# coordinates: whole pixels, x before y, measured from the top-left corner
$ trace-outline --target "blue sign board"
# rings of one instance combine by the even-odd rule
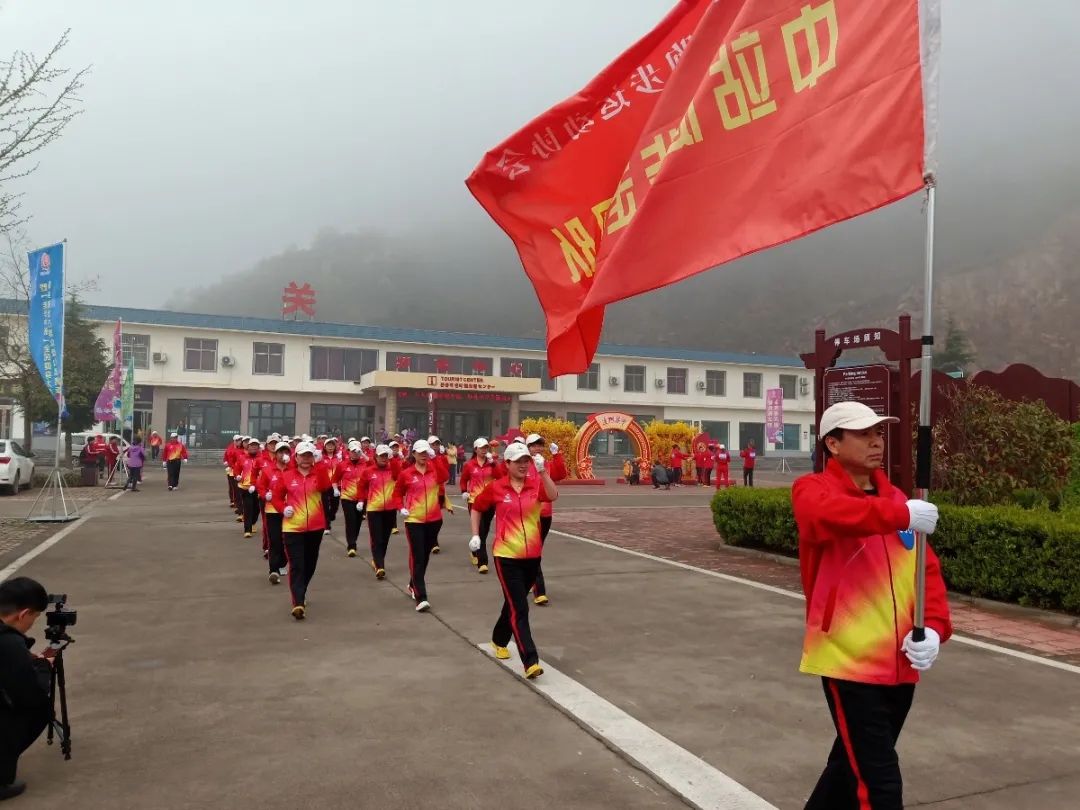
[[[31,354],[50,393],[62,404],[64,304],[64,244],[60,243],[32,251],[28,254],[30,276],[29,293],[29,339]]]

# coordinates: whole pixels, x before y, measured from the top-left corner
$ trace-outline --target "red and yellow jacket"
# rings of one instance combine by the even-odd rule
[[[918,682],[919,676],[901,650],[903,640],[914,624],[915,572],[914,534],[905,530],[911,521],[904,494],[892,486],[884,472],[876,471],[872,479],[878,495],[863,492],[837,462],[830,460],[824,473],[803,476],[794,483],[792,498],[800,541],[799,558],[806,604],[806,630],[800,671],[853,682],[887,685]],[[925,623],[939,634],[942,643],[950,637],[952,629],[945,586],[936,554],[927,546]]]
[[[240,489],[245,491],[250,487],[255,485],[262,466],[262,462],[258,455],[252,456],[249,454],[243,458],[238,460],[238,469],[234,468],[237,479],[237,485]]]
[[[459,481],[461,492],[469,495],[469,502],[473,503],[476,497],[494,480],[498,477],[498,463],[485,461],[482,457],[474,456],[464,464]]]
[[[547,470],[553,482],[557,483],[567,477],[567,469],[561,452],[553,455],[547,466]],[[553,517],[553,503],[549,500],[543,500],[541,503],[541,517]],[[535,466],[530,466],[527,473],[527,480],[530,482],[540,486],[540,477],[536,470]]]
[[[230,443],[225,449],[223,456],[223,463],[226,469],[226,473],[229,477],[234,475],[234,467],[235,461],[234,459],[235,443]]]
[[[264,509],[267,514],[281,514],[273,502],[266,499],[267,493],[272,493],[275,488],[283,479],[286,470],[281,470],[276,463],[261,467],[256,484],[257,492],[261,501],[265,504]]]
[[[499,478],[489,484],[473,499],[473,508],[482,512],[495,508],[495,535],[492,546],[492,554],[496,557],[519,559],[539,558],[542,553],[540,521],[543,502],[549,502],[538,475],[526,479],[520,492],[516,491],[508,476]]]
[[[439,492],[440,485],[444,484],[448,477],[438,465],[429,463],[422,472],[414,465],[401,472],[395,485],[394,496],[410,514],[405,520],[406,523],[430,523],[442,520]]]
[[[272,490],[273,496],[272,503],[276,511],[283,513],[287,506],[293,507],[293,515],[283,519],[283,533],[295,533],[321,531],[326,529],[325,517],[322,504],[322,493],[331,487],[327,472],[315,465],[305,477],[299,470],[287,470],[274,485]]]
[[[336,477],[342,499],[357,503],[364,500],[359,494],[361,479],[368,468],[366,461],[362,458],[355,462],[350,459],[343,462],[336,468]]]
[[[381,468],[376,465],[370,465],[366,467],[360,478],[358,496],[357,500],[366,504],[365,508],[366,512],[392,511],[400,508],[400,503],[395,495],[396,483],[401,471],[395,472],[392,458],[386,468]]]
[[[164,461],[186,460],[188,456],[187,448],[178,441],[171,440],[164,445],[162,457]]]

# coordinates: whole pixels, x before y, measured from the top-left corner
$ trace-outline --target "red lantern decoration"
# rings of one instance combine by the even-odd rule
[[[513,362],[510,366],[510,372],[511,376],[521,377],[523,373],[523,364],[520,362]]]
[[[487,371],[487,363],[482,360],[474,360],[472,364],[472,371],[481,375],[486,375]]]
[[[397,371],[409,371],[411,367],[411,359],[409,356],[399,355],[396,360],[395,366]]]
[[[447,358],[438,358],[435,363],[436,371],[441,374],[445,374],[449,372],[451,363]]]

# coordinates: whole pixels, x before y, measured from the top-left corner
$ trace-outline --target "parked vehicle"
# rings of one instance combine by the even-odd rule
[[[0,487],[9,490],[11,494],[16,494],[20,488],[30,488],[35,469],[34,454],[25,450],[16,442],[5,440],[0,440]]]

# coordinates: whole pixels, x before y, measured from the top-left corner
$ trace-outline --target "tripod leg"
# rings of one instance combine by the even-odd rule
[[[65,759],[70,761],[72,744],[71,737],[71,730],[69,721],[66,692],[66,680],[62,653],[56,658],[55,671],[60,699],[61,715],[61,749]]]
[[[51,673],[50,698],[51,705],[50,712],[50,718],[47,730],[47,745],[53,745],[56,717],[56,702],[57,680],[57,672],[54,665]]]

